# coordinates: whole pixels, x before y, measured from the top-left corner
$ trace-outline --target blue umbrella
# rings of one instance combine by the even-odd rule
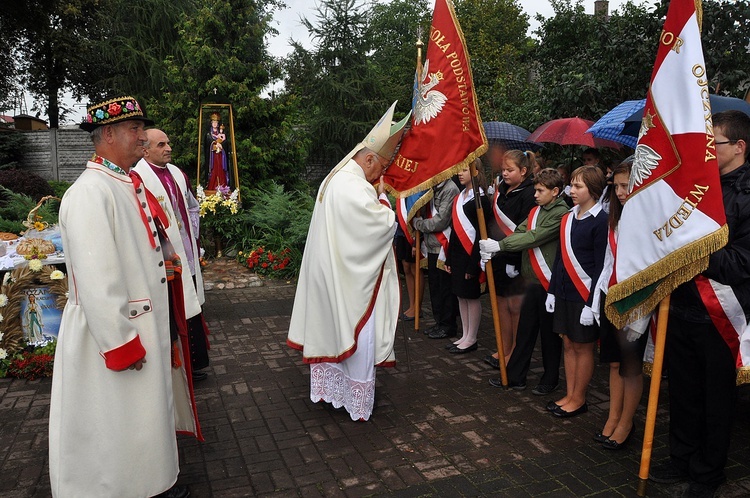
[[[508,149],[531,150],[535,152],[542,148],[542,145],[532,141],[528,141],[527,138],[530,134],[530,132],[521,127],[505,122],[492,121],[483,123],[486,135],[489,142],[502,144]]]
[[[728,97],[713,94],[709,96],[711,105],[711,112],[716,113],[728,110],[738,110],[743,112],[750,116],[750,103],[738,98]],[[645,106],[645,101],[642,107],[624,120],[624,125],[623,134],[630,135],[634,137],[638,136],[643,116],[643,110]]]
[[[637,110],[642,110],[645,106],[645,99],[640,100],[629,100],[621,103],[609,111],[587,130],[587,133],[591,133],[594,137],[607,139],[635,148],[637,143],[637,137],[622,134],[625,125],[624,120],[631,115]]]

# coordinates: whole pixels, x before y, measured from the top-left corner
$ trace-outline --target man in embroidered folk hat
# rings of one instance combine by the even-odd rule
[[[161,130],[153,128],[146,131],[147,141],[144,147],[144,158],[137,163],[134,169],[142,179],[146,187],[154,194],[170,220],[170,224],[166,231],[182,264],[182,283],[184,299],[184,309],[187,320],[187,328],[193,381],[205,380],[207,373],[201,370],[209,366],[208,347],[208,329],[203,316],[201,307],[205,300],[198,244],[199,240],[199,204],[191,191],[188,177],[181,169],[170,163],[172,150],[168,136]]]
[[[49,429],[50,486],[54,497],[187,497],[188,489],[175,486],[179,469],[175,431],[199,434],[191,403],[180,349],[171,347],[165,245],[158,236],[158,223],[168,224],[157,202],[128,170],[143,156],[144,125],[153,123],[145,117],[139,103],[131,97],[121,97],[88,107],[87,120],[80,126],[91,133],[96,152],[77,181],[69,188],[62,201],[59,218],[69,278],[69,298],[61,319],[52,386]]]
[[[289,346],[302,351],[303,361],[311,365],[311,401],[331,403],[335,408],[345,408],[353,420],[368,420],[373,410],[375,382],[375,366],[391,366],[395,364],[394,343],[400,300],[399,285],[392,243],[395,230],[395,215],[384,192],[383,171],[389,164],[399,143],[409,116],[391,127],[395,102],[366,137],[327,176],[319,190],[310,225],[296,293],[287,342]]]

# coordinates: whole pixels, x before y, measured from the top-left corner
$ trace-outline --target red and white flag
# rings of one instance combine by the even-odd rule
[[[385,182],[389,191],[400,197],[423,191],[450,177],[487,150],[487,141],[479,113],[466,44],[450,0],[436,0],[425,61],[415,86],[411,127],[404,137],[397,155],[385,174]]]
[[[692,0],[671,0],[661,36],[630,178],[630,195],[624,207],[620,222],[617,255],[615,262],[616,281],[607,294],[606,314],[615,326],[620,327],[650,313],[660,301],[676,288],[707,268],[709,255],[726,244],[728,236],[716,158],[708,83],[700,36],[701,4]]]

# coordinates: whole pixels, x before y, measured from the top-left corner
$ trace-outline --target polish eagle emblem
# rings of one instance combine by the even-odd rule
[[[426,123],[437,116],[441,111],[447,101],[447,97],[435,88],[443,79],[443,75],[440,71],[432,73],[429,72],[429,59],[426,59],[422,72],[418,79],[418,83],[414,91],[414,115],[415,125]]]
[[[652,148],[644,144],[638,144],[635,150],[634,158],[629,180],[628,192],[631,193],[634,187],[643,184],[651,175],[653,170],[657,168],[662,157]]]

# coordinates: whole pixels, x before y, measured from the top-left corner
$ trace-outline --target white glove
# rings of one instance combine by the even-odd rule
[[[413,218],[412,219],[412,225],[414,228],[414,229],[419,231],[419,229],[418,224],[422,222],[422,218],[420,217],[415,217]]]
[[[643,334],[647,329],[650,321],[651,315],[649,315],[624,326],[622,331],[625,332],[627,341],[632,342],[637,341]]]
[[[592,309],[588,306],[584,306],[580,316],[580,324],[584,326],[591,326],[594,322],[594,318]]]
[[[500,245],[498,241],[491,239],[484,239],[479,241],[480,252],[488,253],[492,254],[496,253],[500,251]]]
[[[480,259],[481,257],[480,265],[483,271],[484,271],[485,267],[487,261],[491,260],[492,258],[493,253],[485,252],[484,252],[480,250]]]
[[[506,273],[507,276],[512,279],[518,276],[519,272],[517,271],[515,266],[507,264],[505,269]]]
[[[545,308],[548,313],[554,313],[555,307],[555,296],[552,294],[548,294],[545,303]]]

